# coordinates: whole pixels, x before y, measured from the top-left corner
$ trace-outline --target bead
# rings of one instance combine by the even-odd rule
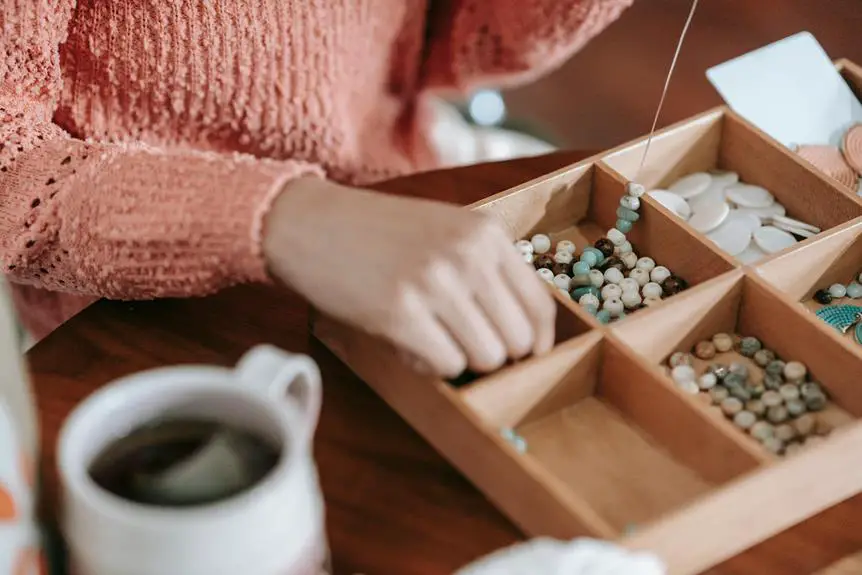
[[[594,287],[600,288],[604,283],[604,275],[601,271],[593,269],[594,270],[590,270],[589,275],[590,282]]]
[[[630,232],[634,224],[631,221],[623,219],[617,219],[615,223],[615,229],[623,233],[624,234]]]
[[[731,350],[733,345],[733,340],[728,334],[724,333],[717,333],[712,338],[712,342],[716,348],[717,352],[722,353],[726,352]]]
[[[737,375],[743,379],[743,381],[747,380],[749,376],[749,372],[748,367],[744,364],[740,362],[732,362],[729,367],[729,373]]]
[[[720,405],[723,401],[729,397],[729,393],[727,389],[722,386],[716,386],[708,391],[714,405]]]
[[[823,391],[819,384],[812,382],[801,384],[800,389],[800,393],[803,399],[815,394],[823,394]]]
[[[623,278],[618,284],[624,293],[628,291],[640,292],[640,287],[636,280],[630,278]]]
[[[554,277],[553,282],[559,289],[564,290],[568,295],[571,285],[571,279],[568,275],[564,274],[559,274]]]
[[[780,377],[783,377],[783,373],[785,368],[785,362],[777,359],[769,363],[765,368],[766,374],[773,375]]]
[[[555,262],[561,264],[570,264],[573,262],[574,258],[572,253],[565,251],[557,251],[553,257]]]
[[[649,283],[649,273],[645,270],[636,267],[629,272],[629,277],[636,280],[638,284],[642,287]],[[660,285],[659,288],[660,291]]]
[[[578,274],[572,276],[572,287],[589,286],[593,283],[589,274]]]
[[[603,303],[603,310],[609,311],[611,315],[615,317],[620,316],[624,311],[625,307],[623,303],[619,297],[612,297],[607,299]]]
[[[762,442],[774,436],[774,429],[772,425],[764,421],[757,421],[749,430],[749,434],[755,439]]]
[[[842,284],[836,283],[831,285],[828,289],[830,295],[834,298],[843,298],[846,294],[846,287]]]
[[[532,264],[535,258],[534,254],[532,252],[526,253],[528,252],[522,252],[521,254],[525,262],[529,264]]]
[[[607,310],[603,309],[597,313],[596,317],[600,323],[605,324],[609,323],[611,318],[611,313]]]
[[[515,242],[515,246],[517,250],[521,253],[525,253],[534,254],[534,248],[531,242],[525,239],[522,239]]]
[[[572,265],[572,275],[585,275],[590,273],[590,267],[587,262],[582,261],[578,261]]]
[[[768,408],[767,413],[767,419],[772,423],[777,424],[782,423],[788,419],[789,415],[787,410],[784,406],[781,405]]]
[[[643,286],[641,291],[642,295],[646,298],[658,298],[662,297],[663,293],[660,285],[654,282],[650,282]]]
[[[762,396],[766,389],[762,382],[757,382],[755,383],[749,383],[748,389],[749,389],[753,397],[758,398]]]
[[[796,431],[793,425],[784,423],[786,424],[777,425],[774,429],[774,434],[776,438],[786,443],[790,441],[796,437]]]
[[[851,298],[856,299],[862,298],[862,285],[858,282],[854,281],[849,284],[846,289],[846,296]]]
[[[698,395],[699,391],[698,385],[692,381],[687,381],[678,385],[678,388],[692,395]]]
[[[747,402],[752,399],[752,394],[750,390],[743,385],[727,385],[726,380],[725,381],[725,385],[728,389],[732,397],[739,399],[744,402]]]
[[[601,238],[595,242],[594,247],[601,251],[602,255],[606,258],[612,256],[614,252],[614,243],[607,238]]]
[[[638,258],[636,254],[632,252],[628,252],[619,256],[626,268],[626,269],[631,270],[635,267]]]
[[[568,240],[562,240],[557,243],[555,250],[558,252],[564,251],[572,255],[574,255],[576,251],[576,245],[572,241]]]
[[[597,309],[600,305],[600,301],[598,297],[591,293],[586,293],[579,298],[578,302],[581,306],[585,306],[590,305],[595,306]]]
[[[761,443],[769,452],[778,455],[782,453],[785,447],[783,442],[775,437],[769,437]]]
[[[797,417],[807,412],[807,407],[804,401],[800,399],[790,399],[785,402],[785,407],[787,408],[788,412],[791,417]]]
[[[775,354],[771,350],[765,349],[760,349],[754,354],[753,359],[757,365],[764,368],[771,362],[775,359]]]
[[[698,380],[698,385],[701,390],[707,391],[713,388],[717,383],[717,378],[714,374],[710,373],[703,373]]]
[[[580,257],[580,262],[586,263],[588,267],[593,268],[598,264],[599,260],[599,256],[597,256],[595,252],[591,251],[584,251]]]
[[[772,374],[766,373],[763,379],[763,385],[765,389],[769,390],[773,390],[777,391],[784,382],[781,376],[777,376]]]
[[[820,393],[821,394],[810,394],[804,399],[807,409],[811,411],[820,411],[826,407],[827,399],[824,394]]]
[[[656,283],[660,284],[672,275],[669,269],[663,266],[658,266],[653,268],[650,272],[650,280]]]
[[[551,269],[555,275],[560,274],[571,275],[571,263],[565,263],[555,262]]]
[[[553,258],[549,255],[545,254],[535,256],[533,264],[536,269],[545,269],[552,270],[556,263]]]
[[[635,309],[639,307],[642,301],[642,300],[638,291],[624,291],[621,297],[621,301],[622,301],[626,309]]]
[[[607,256],[599,249],[593,246],[589,246],[583,249],[583,253],[591,253],[595,255],[596,259],[596,266],[601,265],[601,264]],[[583,260],[583,254],[581,259]]]
[[[622,245],[626,240],[625,234],[619,230],[612,228],[607,231],[606,236],[612,243],[615,246]]]
[[[754,356],[754,354],[762,348],[762,344],[757,338],[751,337],[743,337],[739,344],[739,353],[744,356],[750,358]]]
[[[677,276],[672,275],[661,283],[661,286],[665,295],[669,297],[678,293],[686,289],[687,287],[687,282]]]
[[[645,192],[645,188],[643,185],[633,182],[628,182],[626,186],[626,191],[628,195],[636,198],[640,198]]]
[[[632,245],[628,240],[619,246],[615,246],[615,254],[620,256],[624,255],[628,253],[633,253],[633,249]]]
[[[625,264],[623,262],[620,258],[615,256],[611,256],[605,260],[600,268],[603,272],[611,268],[615,268],[622,272],[626,270]]]
[[[623,273],[618,269],[614,267],[609,267],[604,273],[605,280],[613,284],[618,284],[624,277]]]
[[[698,358],[706,360],[711,359],[716,355],[716,351],[715,347],[712,342],[708,341],[700,341],[695,347],[694,353]]]
[[[753,413],[759,417],[765,416],[766,411],[766,407],[760,399],[752,399],[747,401],[745,405],[745,409]]]
[[[547,252],[551,249],[551,242],[550,237],[544,234],[535,234],[530,240],[534,250],[535,254],[543,254]]]
[[[713,363],[708,366],[707,371],[716,375],[716,376],[720,381],[724,379],[729,373],[729,369],[725,365],[718,363]]]
[[[591,286],[580,286],[571,290],[571,295],[573,300],[579,301],[582,296],[588,293],[598,297],[600,293],[598,288]]]
[[[694,359],[692,355],[686,352],[679,351],[674,353],[669,357],[668,363],[672,369],[680,365],[684,365],[693,366],[694,362]]]
[[[733,419],[734,424],[741,429],[746,430],[750,429],[757,421],[757,417],[752,413],[744,410],[737,412]]]
[[[657,297],[644,297],[642,302],[644,306],[649,307],[655,306],[656,305],[662,303],[662,299]]]
[[[793,384],[784,384],[778,389],[779,393],[785,401],[796,399],[798,399],[800,394],[799,388]]]
[[[604,301],[611,298],[620,298],[622,295],[622,289],[618,285],[610,283],[604,286],[601,291],[601,296]]]
[[[784,368],[784,376],[787,381],[794,383],[800,383],[804,380],[807,373],[807,369],[805,365],[797,361],[789,361]]]
[[[833,298],[829,291],[822,289],[815,291],[813,298],[816,302],[825,305],[831,304]]]
[[[771,390],[762,394],[760,399],[767,408],[783,405],[783,399],[781,395],[776,391]]]
[[[728,397],[721,402],[721,408],[724,414],[730,417],[732,417],[743,410],[743,402],[738,399],[734,397]]]
[[[596,316],[600,307],[597,305],[586,304],[588,305],[582,305],[582,306],[584,310],[585,311],[591,315]]]
[[[818,435],[825,436],[830,434],[834,427],[829,422],[822,418],[818,418],[816,426],[815,431]]]
[[[632,211],[637,211],[640,207],[641,203],[639,198],[633,196],[627,195],[623,195],[620,200],[620,207],[622,207]]]
[[[553,283],[555,275],[550,269],[545,268],[541,268],[536,270],[538,276],[543,280],[549,283]]]
[[[636,264],[636,268],[642,269],[650,273],[656,266],[655,262],[652,258],[646,257],[640,257]]]

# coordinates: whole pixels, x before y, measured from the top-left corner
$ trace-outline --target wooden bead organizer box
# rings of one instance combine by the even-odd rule
[[[673,575],[716,574],[787,575],[835,572],[836,563],[862,549],[862,422],[862,346],[815,316],[810,300],[816,290],[835,281],[848,282],[862,270],[862,199],[722,106],[657,132],[638,180],[648,189],[661,188],[689,173],[713,170],[735,171],[743,182],[767,188],[786,209],[787,216],[815,225],[822,232],[750,265],[739,262],[648,195],[641,197],[640,216],[627,236],[642,256],[648,256],[688,281],[689,288],[610,324],[603,323],[558,289],[552,289],[558,305],[557,345],[548,355],[524,360],[461,386],[416,374],[398,360],[392,347],[325,317],[315,318],[314,333],[529,536],[598,537],[659,553]],[[675,352],[687,352],[719,333],[753,337],[782,360],[800,362],[829,397],[829,435],[791,454],[772,452],[701,395],[684,391],[671,377],[666,363]],[[513,241],[541,233],[582,246],[591,245],[615,224],[617,207],[639,168],[645,137],[468,206],[501,219]],[[843,60],[837,66],[858,95],[862,93],[862,68]],[[841,573],[862,573],[862,561],[850,558]],[[524,441],[524,450],[505,436],[507,432]],[[699,375],[710,361],[695,361]]]

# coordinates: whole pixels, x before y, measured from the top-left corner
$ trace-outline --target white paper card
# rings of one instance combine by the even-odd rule
[[[728,105],[747,120],[786,146],[797,144],[824,144],[839,145],[844,132],[853,124],[862,121],[862,105],[835,68],[828,55],[810,32],[801,32],[709,69],[706,75]]]

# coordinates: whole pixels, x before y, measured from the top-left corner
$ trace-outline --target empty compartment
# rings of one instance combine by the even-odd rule
[[[786,300],[755,276],[739,270],[692,291],[685,299],[668,305],[649,323],[635,320],[614,330],[617,336],[640,355],[664,368],[668,382],[676,386],[738,441],[760,451],[767,457],[787,455],[818,443],[862,413],[862,394],[858,394],[858,375],[862,370],[862,360],[850,347],[837,344],[835,335],[801,307]],[[673,369],[682,363],[690,364],[695,374],[685,368]],[[700,379],[710,370],[716,378]],[[737,416],[740,410],[754,415]],[[740,400],[724,402],[729,396]]]
[[[646,142],[643,140],[610,153],[602,161],[626,178],[636,179],[651,191],[646,203],[663,203],[666,213],[675,214],[691,230],[704,235],[718,245],[724,252],[745,264],[755,263],[775,253],[793,249],[799,243],[862,215],[862,201],[731,111],[721,108],[668,129],[657,135],[651,144],[644,168],[640,173],[639,167]]]
[[[678,288],[696,285],[732,268],[732,261],[718,253],[651,204],[643,204],[637,209],[638,217],[625,236],[626,241],[615,247],[606,238],[610,229],[615,228],[622,199],[626,194],[626,181],[602,164],[586,164],[561,171],[494,197],[472,207],[497,217],[504,223],[513,239],[530,239],[536,234],[549,235],[551,248],[540,265],[540,256],[535,256],[534,267],[546,266],[554,256],[560,241],[571,241],[575,247],[574,262],[578,263],[585,249],[604,248],[603,260],[592,266],[590,280],[583,273],[572,280],[568,290],[555,290],[559,297],[569,305],[576,298],[580,302],[584,292],[593,287],[591,294],[599,299],[598,309],[584,306],[581,311],[608,312],[597,315],[601,323],[618,320],[643,308],[648,295],[656,296],[648,301],[651,305],[676,293]],[[571,264],[557,262],[551,267],[554,273],[576,274]],[[605,289],[608,283],[621,283],[630,287],[625,290]],[[620,297],[634,286],[635,297]],[[587,297],[582,303],[596,305]],[[645,284],[652,281],[657,284],[647,288]],[[616,295],[616,303],[607,302]],[[673,280],[665,279],[668,274],[672,274]],[[667,269],[655,271],[659,265]],[[613,272],[607,272],[612,267],[618,268]],[[595,276],[602,271],[605,277]]]
[[[713,420],[663,379],[660,373],[609,338],[573,340],[517,372],[491,378],[461,391],[462,399],[488,425],[507,437],[528,461],[536,463],[547,473],[545,483],[589,507],[589,514],[618,534],[628,532],[709,492],[714,487],[757,467],[764,460],[741,446],[715,425]]]

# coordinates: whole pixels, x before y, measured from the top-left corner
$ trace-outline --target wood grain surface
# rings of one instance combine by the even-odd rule
[[[285,291],[253,286],[229,289],[211,298],[128,303],[100,302],[78,315],[28,352],[41,420],[46,492],[44,507],[49,515],[58,509],[57,478],[54,462],[56,440],[60,426],[73,407],[101,385],[131,372],[171,364],[204,363],[231,365],[253,344],[269,342],[291,351],[310,354],[320,365],[324,380],[324,407],[315,442],[315,452],[328,509],[328,525],[336,573],[376,575],[425,575],[449,573],[477,557],[522,538],[519,532],[474,488],[308,332],[308,310],[299,297]],[[378,188],[388,192],[468,203],[572,163],[591,154],[572,152],[516,161],[422,174],[385,183]]]

